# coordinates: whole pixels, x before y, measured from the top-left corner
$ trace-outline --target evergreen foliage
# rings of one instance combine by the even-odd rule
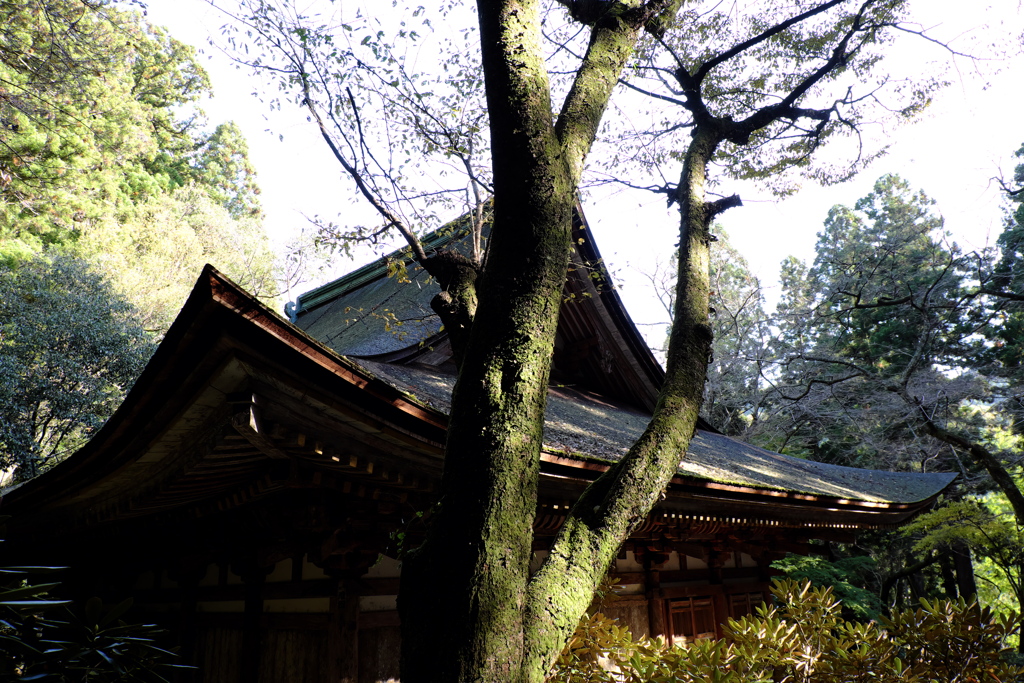
[[[149,332],[159,336],[169,327],[187,296],[204,264],[211,263],[254,295],[268,301],[274,301],[277,295],[274,256],[258,218],[251,215],[235,217],[202,186],[186,185],[135,204],[132,217],[121,221],[107,221],[81,237],[75,248],[110,276],[116,288],[134,308],[136,320]]]
[[[133,308],[114,292],[110,282],[81,258],[56,252],[45,255],[0,254],[0,326],[0,468],[15,468],[18,478],[31,477],[83,445],[117,407],[152,353],[152,342],[134,319]]]
[[[773,419],[786,430],[788,446],[817,460],[878,469],[917,470],[929,459],[942,458],[930,468],[946,469],[941,445],[918,433],[914,405],[907,405],[894,389],[903,383],[911,383],[912,390],[946,398],[945,408],[956,410],[947,397],[968,394],[976,388],[968,375],[952,380],[939,367],[961,367],[972,348],[962,300],[966,293],[966,270],[959,249],[942,235],[942,220],[932,212],[933,201],[893,174],[878,179],[872,192],[851,207],[833,206],[818,237],[815,260],[809,269],[791,261],[783,265],[783,293],[776,319],[781,334],[771,353],[778,367],[772,399],[779,408]]]
[[[175,669],[191,668],[176,663],[176,654],[157,645],[165,631],[153,625],[128,623],[123,619],[133,605],[130,599],[107,609],[99,598],[92,598],[80,607],[52,595],[61,584],[46,580],[64,571],[58,567],[19,566],[0,568],[0,681],[37,681],[44,683],[166,683]]]
[[[1010,204],[1003,231],[998,239],[999,257],[987,289],[1000,294],[995,299],[995,321],[990,335],[992,343],[988,350],[992,363],[991,373],[1006,382],[1008,390],[999,406],[1010,418],[1010,427],[1015,433],[1024,434],[1024,393],[1021,389],[1024,384],[1024,192],[1018,189],[1008,193]],[[1014,183],[1017,188],[1024,188],[1024,162],[1015,167]],[[1015,152],[1018,158],[1024,159],[1024,144]]]
[[[220,242],[236,242],[246,257],[213,263],[263,296],[273,292],[272,260],[257,226],[262,211],[245,141],[235,123],[223,123],[208,133],[197,101],[210,93],[209,81],[193,50],[133,13],[118,9],[109,3],[74,0],[3,2],[0,9],[6,29],[0,57],[0,115],[5,129],[0,148],[0,241],[23,243],[38,253],[50,245],[76,249],[83,257],[114,256],[114,264],[103,266],[123,294],[132,293],[136,303],[147,297],[134,295],[136,281],[160,281],[167,285],[190,284],[207,257],[217,256]],[[158,258],[181,263],[185,239],[190,257],[172,279],[161,272],[146,272],[157,241],[169,245]],[[180,226],[190,225],[193,235],[162,236],[170,218],[170,233]],[[173,316],[163,315],[153,329],[164,329]],[[228,215],[222,217],[199,205],[221,207]]]
[[[781,571],[789,578],[802,584],[808,582],[817,587],[830,588],[840,602],[845,617],[858,621],[865,621],[878,618],[883,610],[877,593],[864,588],[872,583],[869,577],[878,569],[873,558],[862,555],[840,558],[830,561],[818,556],[809,556],[787,555],[787,557],[772,563],[772,567]]]
[[[0,5],[5,31],[0,76],[5,85],[0,104],[5,130],[0,156],[0,236],[47,244],[71,242],[99,218],[129,210],[132,203],[167,189],[175,178],[155,161],[163,156],[191,154],[198,117],[180,119],[176,109],[193,103],[210,88],[206,74],[194,60],[194,51],[138,18],[105,2],[91,3],[74,0],[5,2]]]
[[[0,297],[0,396],[0,468],[15,469],[17,478],[34,475],[79,448],[111,414],[146,363],[153,343],[170,325],[203,265],[209,261],[257,295],[271,300],[276,298],[273,257],[260,224],[259,192],[242,133],[233,123],[223,123],[209,133],[197,103],[211,88],[193,50],[133,13],[104,0],[0,0]]]
[[[723,627],[724,637],[717,640],[702,639],[682,646],[666,647],[663,640],[634,639],[628,631],[600,613],[586,615],[558,661],[551,681],[562,683],[681,683],[714,681],[720,683],[767,683],[781,680],[790,683],[964,683],[1017,680],[1024,670],[1009,663],[1003,639],[1015,628],[1014,617],[997,617],[991,611],[963,601],[920,601],[919,606],[875,621],[844,620],[841,604],[831,589],[787,579],[775,582],[772,591],[776,603],[758,607],[755,614],[730,620]]]
[[[712,324],[714,338],[705,387],[703,415],[717,428],[729,435],[742,434],[758,419],[761,407],[758,400],[760,376],[758,360],[764,356],[764,347],[770,335],[760,282],[750,271],[747,261],[732,244],[723,229],[716,228],[717,240],[711,247],[710,269]]]

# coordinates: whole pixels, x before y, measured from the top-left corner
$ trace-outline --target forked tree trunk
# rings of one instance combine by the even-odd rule
[[[549,371],[570,246],[571,218],[579,173],[615,81],[646,18],[629,25],[617,18],[594,30],[587,59],[556,129],[551,113],[546,68],[541,56],[538,0],[478,0],[494,167],[494,218],[486,267],[477,282],[479,300],[452,400],[441,490],[425,543],[404,559],[399,607],[402,618],[402,675],[404,683],[477,681],[489,683],[541,682],[589,603],[595,587],[630,530],[644,519],[677,467],[696,426],[711,338],[707,318],[707,214],[701,212],[705,156],[699,164],[699,202],[680,201],[692,210],[681,227],[681,302],[670,355],[668,379],[650,428],[619,466],[593,485],[573,511],[546,564],[531,582],[529,571]],[[659,2],[657,6],[674,7],[679,3]]]
[[[453,403],[463,402],[452,418],[446,453],[446,480],[429,541],[406,560],[402,573],[403,679],[414,681],[543,681],[586,607],[621,543],[650,510],[676,469],[695,430],[712,338],[708,317],[709,226],[716,208],[704,200],[705,169],[718,141],[709,133],[695,136],[680,186],[681,217],[678,297],[666,381],[649,428],[622,462],[588,488],[571,513],[542,569],[530,583],[528,575],[546,383],[568,247],[570,206],[552,202],[540,217],[520,203],[504,212],[497,202],[489,266],[481,286],[481,302]],[[524,226],[540,224],[563,211],[565,231],[538,257],[539,234],[523,240]],[[522,295],[515,306],[501,305],[510,292],[531,292],[547,276],[551,299]],[[532,250],[508,261],[494,257],[523,250],[525,242]],[[498,285],[504,295],[493,302],[488,295]],[[515,263],[536,264],[526,271]]]
[[[677,195],[680,211],[677,298],[667,360],[666,376],[655,410],[647,429],[622,460],[591,484],[573,507],[536,576],[532,579],[527,605],[526,636],[528,681],[542,682],[591,601],[596,587],[606,573],[619,547],[650,512],[678,468],[696,428],[713,335],[709,322],[709,229],[716,207],[706,201],[704,191],[706,168],[720,140],[715,133],[698,127],[688,148]]]
[[[539,48],[539,3],[528,0],[518,3],[480,3],[481,38],[492,139],[495,206],[487,266],[478,283],[479,303],[453,395],[440,499],[430,521],[429,538],[404,561],[400,603],[403,642],[402,673],[405,683],[456,681],[523,681],[523,607],[526,595],[549,370],[569,251],[574,190],[554,129],[546,71]]]

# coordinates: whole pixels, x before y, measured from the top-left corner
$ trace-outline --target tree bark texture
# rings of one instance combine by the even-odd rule
[[[952,546],[951,550],[959,593],[965,600],[972,601],[977,599],[977,589],[970,549],[964,541],[957,541]]]
[[[479,283],[479,303],[453,396],[440,500],[431,518],[427,541],[404,561],[401,594],[403,648],[402,669],[404,681],[522,681],[523,610],[531,551],[546,392],[561,293],[567,266],[574,192],[554,129],[546,68],[540,57],[539,1],[501,2],[481,0],[478,5],[493,153],[495,206],[488,263]]]
[[[710,291],[709,274],[709,227],[713,211],[703,196],[706,167],[719,141],[713,133],[697,130],[690,146],[679,187],[681,209],[677,303],[669,347],[666,377],[652,420],[641,437],[620,462],[589,487],[574,506],[539,572],[532,578],[527,607],[527,667],[530,681],[542,681],[592,599],[594,589],[607,571],[619,546],[634,528],[643,521],[678,468],[696,428],[712,338],[708,316]]]
[[[469,335],[478,305],[477,290],[477,279],[479,275],[479,266],[475,262],[453,250],[441,252],[426,259],[422,264],[426,271],[436,278],[442,290],[431,300],[431,307],[438,315],[448,335],[456,364],[461,367],[469,341]]]
[[[539,0],[477,0],[494,167],[494,217],[486,265],[476,282],[477,305],[453,396],[439,502],[432,513],[426,542],[404,559],[399,607],[402,617],[402,677],[405,683],[456,681],[542,681],[590,601],[596,585],[631,528],[645,518],[677,466],[696,421],[708,348],[706,226],[703,233],[703,288],[701,342],[687,351],[688,341],[678,343],[676,373],[687,381],[670,381],[652,426],[627,458],[584,496],[541,572],[531,583],[529,570],[549,372],[570,247],[571,221],[578,180],[610,94],[641,30],[653,10],[674,10],[678,2],[612,3],[623,8],[593,27],[587,55],[555,125],[541,48]],[[676,329],[693,331],[694,326],[681,317]]]

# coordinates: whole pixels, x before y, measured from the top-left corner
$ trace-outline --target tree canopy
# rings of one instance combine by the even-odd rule
[[[4,2],[0,7],[5,22],[4,47],[0,76],[5,87],[0,103],[6,130],[0,164],[3,180],[3,236],[37,240],[43,243],[62,242],[81,234],[85,225],[108,213],[111,206],[119,208],[169,187],[174,178],[155,162],[160,155],[179,155],[195,144],[190,134],[198,119],[180,119],[176,109],[195,102],[210,87],[206,74],[193,60],[193,50],[158,30],[104,3],[91,4],[72,0],[32,2]]]
[[[0,1],[0,281],[4,290],[1,348],[4,400],[0,468],[18,467],[18,476],[29,476],[65,457],[87,439],[114,410],[147,361],[153,343],[170,325],[204,263],[210,261],[259,296],[275,299],[274,260],[262,230],[258,186],[239,127],[228,121],[210,130],[197,103],[210,92],[209,80],[192,49],[145,21],[139,14],[103,0]]]
[[[141,270],[152,249],[118,238],[127,233],[144,243],[161,232],[162,224],[152,222],[159,205],[176,207],[171,212],[192,219],[194,238],[203,245],[191,253],[215,252],[223,234],[212,240],[195,223],[197,196],[202,195],[202,203],[223,207],[232,233],[253,232],[245,223],[261,216],[254,170],[248,160],[246,143],[237,126],[229,121],[208,132],[202,112],[196,106],[201,97],[210,93],[209,78],[196,60],[195,51],[137,15],[102,1],[0,2],[5,21],[4,48],[0,62],[0,111],[6,131],[0,147],[0,240],[24,242],[37,252],[49,245],[73,246],[90,256],[119,250],[127,270]],[[272,290],[270,257],[250,238],[245,243],[250,263],[256,256],[264,261],[262,268],[236,268],[234,263],[218,264],[260,294]],[[202,264],[191,260],[187,283]],[[154,328],[166,327],[171,318],[165,315]],[[116,279],[126,268],[110,269]],[[161,259],[182,261],[168,253]],[[122,285],[122,293],[135,288]]]
[[[780,371],[771,377],[778,400],[786,405],[791,422],[790,443],[819,459],[832,460],[831,452],[845,464],[895,469],[916,468],[939,451],[937,444],[925,449],[910,425],[916,424],[913,405],[904,403],[897,389],[944,395],[970,383],[945,377],[937,368],[956,364],[970,354],[969,323],[963,316],[967,272],[959,248],[942,233],[942,219],[933,213],[931,200],[894,175],[880,177],[871,193],[851,207],[833,206],[818,237],[814,263],[804,272],[799,264],[788,264],[778,321],[781,336],[773,351]]]
[[[414,259],[440,283],[443,291],[432,303],[452,342],[459,370],[450,416],[439,505],[430,514],[426,542],[404,558],[402,580],[403,680],[543,680],[567,640],[621,543],[650,510],[684,454],[700,408],[711,341],[708,268],[711,220],[740,201],[738,197],[709,198],[712,167],[733,178],[757,177],[782,190],[789,170],[829,181],[845,177],[879,150],[863,151],[857,142],[861,124],[876,117],[912,118],[927,102],[933,81],[897,88],[874,69],[895,32],[907,30],[905,3],[891,0],[760,3],[739,7],[665,0],[543,3],[538,0],[479,0],[474,29],[461,2],[407,11],[398,26],[385,25],[371,8],[341,20],[288,2],[253,2],[243,2],[224,29],[237,58],[271,79],[271,106],[301,106],[315,125],[356,192],[377,213],[379,224],[332,231],[334,240],[374,240],[390,230],[403,236]],[[548,376],[578,188],[590,169],[625,177],[629,167],[649,178],[678,173],[678,181],[652,184],[680,208],[678,278],[665,381],[654,417],[640,441],[577,501],[538,572],[529,569]],[[429,253],[418,238],[451,206],[469,212],[478,228],[493,223],[485,252],[479,238],[471,254]],[[637,107],[651,122],[637,131],[603,123],[609,106]],[[462,39],[432,44],[431,22],[466,26]],[[843,161],[824,163],[817,151],[829,141],[853,140]]]
[[[83,259],[71,255],[55,253],[20,257],[6,254],[0,266],[0,469],[17,468],[18,477],[33,476],[83,445],[114,411],[143,368],[152,351],[152,342],[134,319],[132,307],[115,293],[107,280]]]

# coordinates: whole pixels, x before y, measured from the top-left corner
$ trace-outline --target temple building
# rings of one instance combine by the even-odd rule
[[[121,408],[82,450],[37,478],[3,491],[0,514],[10,515],[0,563],[67,565],[63,586],[73,597],[135,598],[134,617],[165,624],[197,670],[181,679],[211,683],[345,682],[374,683],[398,678],[399,621],[396,609],[401,546],[417,539],[420,512],[430,508],[440,479],[448,406],[456,373],[447,339],[428,303],[439,287],[413,262],[404,260],[406,277],[389,276],[389,263],[381,260],[304,295],[281,318],[211,267],[206,267],[178,317]],[[814,540],[851,540],[857,530],[895,527],[930,506],[956,475],[936,473],[894,473],[833,466],[774,453],[733,440],[703,422],[663,500],[623,546],[612,568],[622,592],[609,611],[639,635],[664,635],[674,643],[715,635],[725,618],[746,613],[766,597],[772,562],[787,552],[808,553]],[[610,285],[591,232],[580,223],[562,305],[550,388],[534,549],[539,563],[570,505],[584,487],[624,453],[646,426],[664,375]],[[454,227],[427,238],[427,249],[458,248],[464,236]],[[390,255],[391,274],[404,255]]]

